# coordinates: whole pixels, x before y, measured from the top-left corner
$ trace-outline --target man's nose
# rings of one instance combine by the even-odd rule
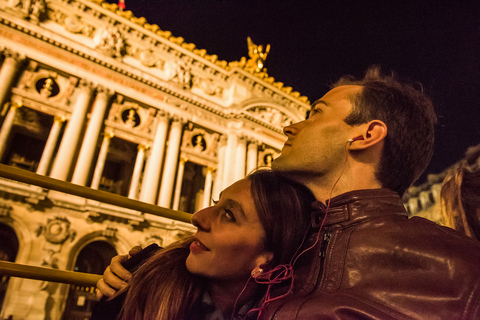
[[[207,207],[194,213],[191,218],[192,224],[200,230],[206,232],[210,231],[213,216],[213,212],[212,207]]]
[[[298,126],[300,122],[293,124],[287,126],[283,128],[283,132],[287,137],[291,137],[295,136],[298,132],[299,130]]]

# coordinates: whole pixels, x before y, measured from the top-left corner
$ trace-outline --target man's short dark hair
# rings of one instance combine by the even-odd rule
[[[332,86],[337,87],[343,85],[359,85],[363,87],[359,94],[352,95],[351,100],[353,106],[352,111],[344,120],[348,125],[358,125],[366,123],[372,120],[381,120],[386,124],[388,132],[384,142],[381,160],[376,171],[376,179],[385,187],[397,191],[400,195],[417,180],[426,168],[432,157],[434,141],[434,129],[436,118],[432,101],[424,94],[423,90],[417,90],[412,85],[398,82],[393,75],[389,76],[382,75],[379,66],[373,66],[367,70],[364,79],[356,80],[349,76],[343,77]]]

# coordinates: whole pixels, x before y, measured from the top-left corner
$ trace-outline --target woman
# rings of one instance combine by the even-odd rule
[[[196,212],[192,217],[192,222],[198,229],[196,235],[157,253],[136,271],[130,284],[120,319],[160,319],[164,320],[185,319],[243,319],[251,309],[264,303],[269,281],[264,278],[285,277],[285,271],[291,269],[290,265],[298,252],[310,222],[309,213],[311,204],[315,199],[308,189],[302,185],[286,179],[271,171],[258,171],[235,183],[223,191],[215,205]],[[268,284],[259,284],[254,279],[265,275],[262,282]]]

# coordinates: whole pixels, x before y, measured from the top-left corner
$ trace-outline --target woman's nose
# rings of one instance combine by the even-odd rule
[[[207,232],[210,231],[213,214],[212,209],[214,207],[207,207],[207,208],[200,210],[193,214],[191,218],[192,224],[200,230]]]

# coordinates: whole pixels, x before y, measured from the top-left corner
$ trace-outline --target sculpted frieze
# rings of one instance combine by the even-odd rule
[[[15,15],[20,17],[24,19],[28,19],[33,22],[37,23],[45,18],[45,14],[47,10],[46,4],[44,0],[8,0],[7,6],[7,10]]]
[[[36,231],[37,237],[43,234],[47,241],[53,244],[62,244],[69,239],[72,241],[74,240],[76,235],[76,231],[70,229],[70,223],[68,219],[59,217],[55,217],[54,219],[48,219],[46,225],[40,225]]]
[[[201,119],[219,127],[224,127],[225,125],[224,121],[219,116],[212,114],[212,113],[194,106],[188,105],[183,105],[183,110],[184,110],[189,114],[194,116],[198,119]]]
[[[130,101],[126,101],[122,95],[117,94],[110,110],[108,118],[111,121],[119,125],[118,128],[123,128],[130,131],[139,131],[148,134],[152,133],[152,127],[156,111],[153,107],[147,108],[135,102]]]
[[[109,238],[115,239],[117,235],[118,229],[116,228],[110,227],[108,225],[105,229],[104,231],[103,229],[102,236]]]
[[[125,41],[123,36],[119,29],[114,26],[104,28],[99,28],[95,33],[94,38],[93,36],[94,47],[99,50],[105,54],[110,56],[119,58],[123,57],[125,49]]]
[[[184,131],[184,135],[182,141],[182,150],[187,151],[198,154],[201,154],[205,156],[215,158],[216,156],[216,152],[219,139],[219,134],[215,132],[216,133],[210,133],[202,128],[194,127],[192,123],[189,123],[188,129]]]
[[[65,17],[63,25],[67,31],[74,33],[81,34],[91,38],[95,29],[94,26],[84,22],[81,18],[80,16],[74,15],[69,15]]]
[[[25,70],[22,74],[17,88],[25,92],[25,95],[28,96],[40,98],[44,101],[51,101],[67,105],[79,80],[75,77],[68,77],[58,74],[57,72],[47,69],[39,68],[37,62],[31,60]]]
[[[10,217],[11,215],[12,210],[13,210],[12,206],[9,205],[5,203],[1,202],[0,203],[0,217]]]
[[[130,46],[126,46],[126,54],[135,58],[141,62],[145,66],[151,68],[158,68],[163,70],[165,65],[165,60],[159,57],[154,50],[150,49],[146,49],[139,45],[132,45]]]
[[[170,74],[170,81],[174,82],[184,89],[191,89],[193,82],[193,76],[190,68],[185,62],[179,62],[173,61],[168,64],[168,70]]]
[[[253,106],[244,111],[246,113],[261,121],[273,126],[282,128],[289,125],[293,122],[291,117],[275,108],[268,106]]]
[[[213,80],[204,78],[196,77],[193,82],[194,87],[198,88],[207,94],[213,96],[217,96],[221,97],[223,93],[223,87],[221,86],[216,84]]]
[[[157,65],[157,61],[159,60],[155,54],[150,50],[142,50],[138,52],[137,56],[141,63],[146,66],[149,67],[154,67]]]

